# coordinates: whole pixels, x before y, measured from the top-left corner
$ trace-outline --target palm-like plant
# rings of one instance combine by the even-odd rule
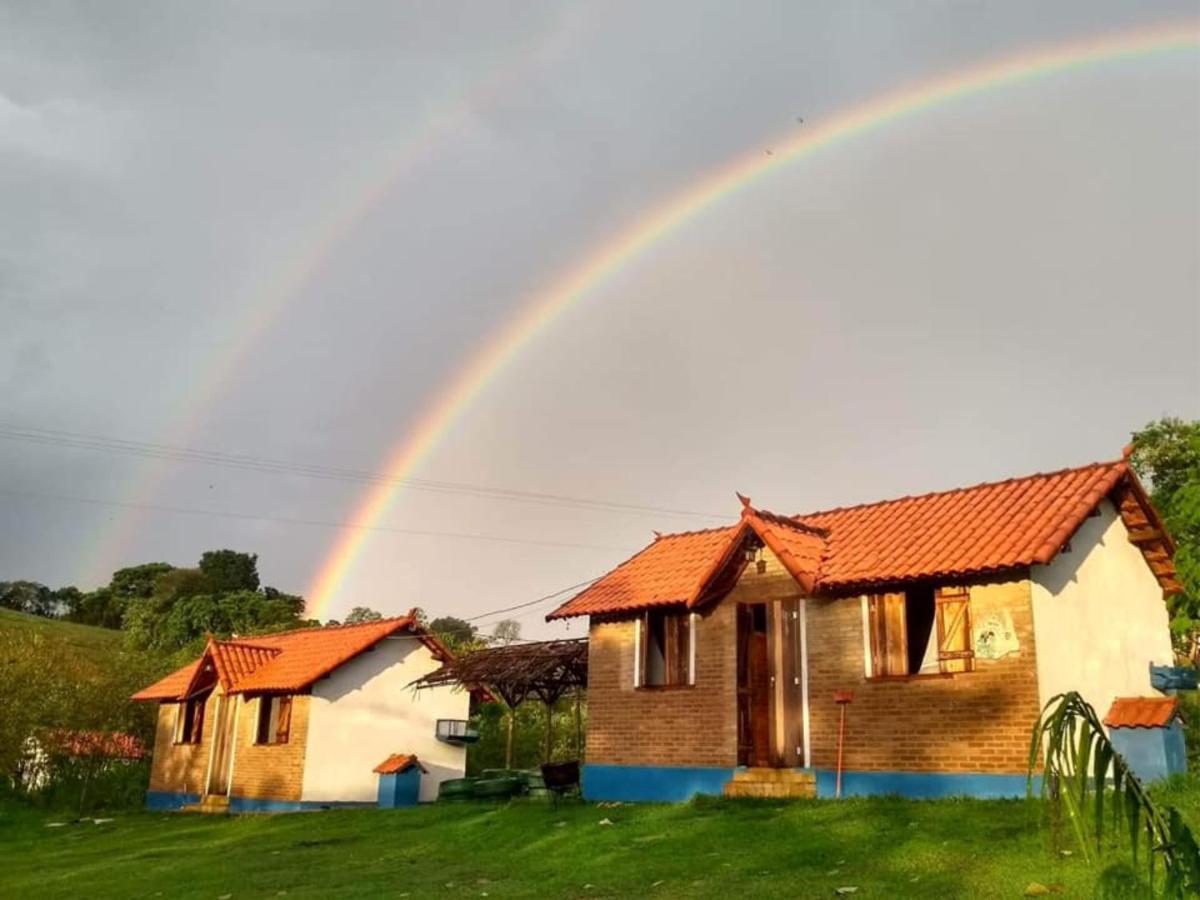
[[[1150,883],[1153,889],[1157,859],[1161,858],[1165,869],[1164,896],[1177,897],[1200,895],[1200,850],[1193,835],[1175,808],[1160,809],[1110,741],[1094,709],[1075,691],[1050,698],[1033,730],[1029,755],[1028,794],[1033,795],[1035,771],[1042,765],[1041,793],[1059,810],[1064,807],[1084,859],[1091,861],[1093,840],[1097,856],[1104,851],[1106,834],[1114,841],[1127,833],[1135,867],[1138,863],[1139,849],[1144,836]],[[1105,802],[1112,807],[1106,816]]]

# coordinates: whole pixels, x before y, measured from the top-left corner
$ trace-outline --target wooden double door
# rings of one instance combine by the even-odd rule
[[[801,668],[800,599],[787,599],[753,603],[739,603],[737,609],[737,691],[738,765],[793,768],[804,764],[803,680]]]

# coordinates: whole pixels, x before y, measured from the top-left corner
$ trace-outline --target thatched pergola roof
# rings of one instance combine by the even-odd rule
[[[413,683],[417,689],[457,684],[467,688],[485,687],[503,699],[511,709],[532,696],[551,706],[570,689],[587,687],[588,648],[586,639],[574,639],[523,643],[477,650],[466,653]]]

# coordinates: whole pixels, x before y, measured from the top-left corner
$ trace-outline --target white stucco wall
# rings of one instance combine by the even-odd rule
[[[1060,553],[1049,565],[1031,567],[1031,581],[1039,690],[1042,705],[1055,694],[1077,689],[1102,717],[1117,696],[1158,696],[1149,683],[1149,664],[1170,664],[1173,659],[1169,631],[1169,618],[1160,586],[1138,548],[1127,540],[1127,531],[1114,506],[1107,499],[1099,505],[1100,516],[1087,518],[1070,540],[1071,552]]]
[[[437,718],[466,719],[469,707],[469,695],[465,691],[440,688],[413,692],[410,682],[440,666],[428,649],[413,637],[394,637],[382,641],[373,652],[364,653],[312,687],[302,791],[302,801],[376,801],[378,778],[372,769],[393,753],[415,753],[429,772],[421,778],[421,801],[436,799],[438,784],[444,779],[463,777],[466,749],[440,742],[434,737]]]

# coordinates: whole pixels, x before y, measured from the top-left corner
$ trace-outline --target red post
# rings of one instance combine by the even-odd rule
[[[843,758],[845,723],[847,706],[853,701],[853,693],[849,691],[834,691],[834,701],[840,708],[840,716],[837,755],[836,774],[835,797],[840,799],[842,790],[842,780]]]

